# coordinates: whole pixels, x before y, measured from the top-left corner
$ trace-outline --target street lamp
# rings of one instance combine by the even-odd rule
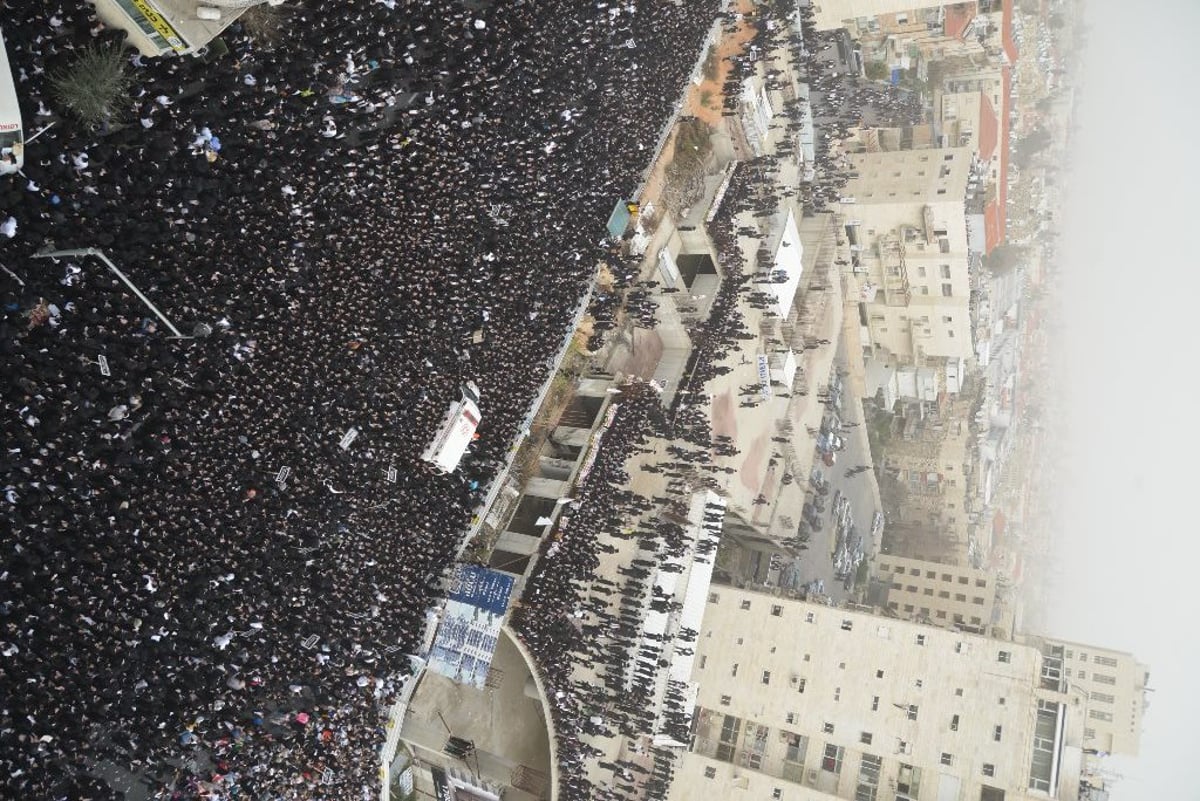
[[[195,337],[183,335],[168,319],[130,280],[100,249],[88,247],[88,248],[46,251],[33,254],[33,258],[52,258],[86,256],[95,256],[104,262],[109,268],[159,319],[172,333],[175,339],[191,339]]]

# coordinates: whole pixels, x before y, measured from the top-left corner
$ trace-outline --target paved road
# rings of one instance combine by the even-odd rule
[[[824,582],[825,594],[836,601],[844,600],[850,594],[836,577],[832,554],[836,540],[837,528],[835,520],[834,496],[838,491],[849,500],[851,521],[863,539],[864,558],[869,559],[879,543],[870,541],[870,529],[873,516],[878,510],[878,490],[873,469],[848,477],[845,471],[858,465],[872,465],[865,426],[861,401],[847,384],[842,391],[841,409],[837,416],[844,427],[841,432],[846,447],[837,456],[837,463],[832,467],[824,467],[819,458],[815,460],[829,484],[829,491],[825,498],[825,511],[821,516],[822,528],[811,535],[807,549],[795,566],[795,582],[800,585],[819,580]],[[848,426],[853,422],[861,425]]]

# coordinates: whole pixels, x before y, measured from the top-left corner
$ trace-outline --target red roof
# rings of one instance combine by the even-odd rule
[[[1013,0],[1003,0],[1002,7],[1002,45],[1010,65],[1015,65],[1018,58],[1019,52],[1013,37]]]
[[[947,38],[962,39],[968,27],[975,17],[977,12],[977,2],[961,2],[945,6],[944,34]]]
[[[987,161],[992,158],[998,141],[999,129],[999,122],[994,107],[986,94],[981,92],[978,147],[981,160]]]

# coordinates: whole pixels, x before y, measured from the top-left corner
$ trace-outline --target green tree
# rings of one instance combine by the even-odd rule
[[[53,95],[66,110],[86,124],[96,124],[121,118],[126,110],[133,79],[126,71],[126,60],[120,48],[105,46],[89,46],[83,50],[73,62],[51,74],[50,81]]]
[[[890,73],[886,63],[882,61],[871,61],[866,63],[865,68],[866,78],[873,80],[885,80],[889,77]]]

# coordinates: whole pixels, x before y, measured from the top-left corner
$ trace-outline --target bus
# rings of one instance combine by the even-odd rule
[[[13,174],[21,170],[24,162],[24,133],[13,75],[8,59],[7,48],[0,31],[0,174]]]

